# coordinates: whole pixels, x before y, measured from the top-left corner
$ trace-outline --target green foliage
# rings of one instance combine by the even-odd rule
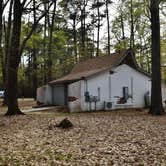
[[[162,66],[161,64],[162,68],[161,67],[162,71],[161,69],[162,72],[162,78],[166,84],[166,50],[165,52],[166,48],[166,33],[165,33],[162,38],[161,43],[161,58]]]

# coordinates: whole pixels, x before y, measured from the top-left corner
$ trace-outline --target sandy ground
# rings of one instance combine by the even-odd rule
[[[124,110],[119,111],[104,112],[92,113],[77,113],[73,114],[63,113],[54,113],[53,111],[37,112],[29,113],[23,116],[5,117],[0,114],[0,130],[1,134],[0,139],[0,165],[24,165],[28,166],[30,165],[39,166],[46,165],[44,166],[55,165],[77,165],[81,166],[88,165],[100,166],[107,165],[109,166],[114,165],[131,166],[135,165],[142,166],[142,165],[153,166],[166,165],[166,116],[154,116],[148,115],[146,111]],[[66,117],[74,124],[73,128],[66,130],[55,127],[60,121]]]

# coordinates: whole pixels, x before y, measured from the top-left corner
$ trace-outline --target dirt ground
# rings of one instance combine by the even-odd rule
[[[19,98],[18,100],[19,106],[21,110],[29,109],[33,108],[31,107],[36,105],[36,101],[33,100],[35,99],[29,98]],[[4,106],[3,108],[2,105],[3,100],[1,97],[0,102],[0,114],[4,114],[7,110],[8,109]]]
[[[126,166],[134,165],[143,166],[141,165],[153,166],[166,165],[166,116],[154,116],[148,115],[146,111],[124,110],[119,111],[104,112],[88,113],[75,113],[75,114],[47,112],[33,112],[23,116],[5,117],[0,114],[0,165],[37,166],[75,165],[82,166],[92,165],[96,166],[111,165]],[[74,125],[74,127],[68,130],[55,127],[55,125],[59,123],[63,118],[68,118]]]

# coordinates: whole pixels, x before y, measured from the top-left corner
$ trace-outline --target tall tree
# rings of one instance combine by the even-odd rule
[[[99,0],[97,0],[97,21],[98,19],[97,28],[97,51],[96,56],[99,56],[99,52],[100,38],[100,20],[101,22],[100,17],[100,7]]]
[[[94,4],[92,4],[92,8],[97,10],[97,17],[96,15],[97,19],[96,17],[97,23],[97,27],[96,25],[97,29],[97,45],[96,56],[99,56],[99,52],[100,42],[100,29],[102,25],[101,22],[102,18],[106,17],[105,16],[105,14],[102,14],[100,10],[100,9],[104,4],[105,2],[98,0],[96,0]]]
[[[3,8],[3,0],[0,0],[0,48],[1,50],[1,46],[2,34],[2,22]]]
[[[2,43],[1,45],[2,39],[2,25],[3,27],[2,23],[3,11],[3,0],[0,0],[0,56],[1,60],[0,58],[2,64],[3,60],[2,49]]]
[[[85,52],[86,48],[85,50],[85,44],[86,30],[86,19],[87,15],[86,11],[86,7],[88,3],[88,0],[83,0],[80,5],[81,15],[80,14],[81,28],[81,55],[84,57],[86,55]]]
[[[21,26],[22,9],[22,5],[20,1],[21,0],[14,0],[13,26],[13,28],[11,38],[11,45],[9,54],[7,58],[7,63],[6,68],[7,66],[6,84],[6,91],[8,107],[8,111],[7,111],[6,115],[18,114],[22,114],[18,106],[17,95],[17,79],[18,67],[20,59],[19,53],[20,45]]]
[[[107,45],[108,54],[110,55],[110,22],[109,9],[109,4],[113,3],[112,2],[111,0],[105,0],[106,10],[107,26],[108,39],[106,40],[108,40]]]
[[[6,1],[0,0],[0,60],[2,67],[1,65],[2,69],[3,83],[5,82],[4,79],[5,72],[4,68],[5,66],[4,62],[4,58],[3,49],[2,42],[3,34],[2,36],[3,32],[3,27],[5,27],[3,24],[3,15],[5,8],[7,5],[9,1],[8,0]],[[6,35],[7,34],[3,35],[6,36]],[[12,5],[12,2],[11,3]]]
[[[131,30],[130,35],[130,48],[134,48],[135,43],[134,39],[135,41],[134,34],[134,20],[133,16],[134,18],[133,13],[133,0],[130,0],[130,17],[131,25],[130,32]]]
[[[7,88],[5,87],[6,79],[7,68],[5,67],[7,62],[7,58],[9,53],[10,45],[11,30],[12,26],[12,16],[13,4],[13,0],[11,0],[10,2],[9,9],[8,18],[7,25],[7,29],[5,23],[4,24],[5,40],[5,48],[4,55],[2,57],[2,73],[3,77],[4,89],[5,89]],[[5,93],[3,101],[3,105],[7,105],[7,103],[6,90],[5,91]]]
[[[75,62],[79,61],[78,60],[77,49],[77,35],[76,24],[77,12],[75,12],[70,15],[70,19],[74,20],[73,21],[73,26],[72,24],[73,29],[73,33],[74,43],[74,48],[75,58]]]
[[[70,15],[70,19],[73,21],[72,26],[73,37],[74,43],[74,50],[75,62],[79,61],[78,60],[78,51],[77,46],[78,48],[77,43],[77,29],[76,29],[78,22],[79,22],[78,17],[79,10],[77,4],[78,6],[78,2],[76,1],[71,0],[69,4],[69,0],[68,3],[68,11]]]
[[[47,63],[46,56],[46,47],[47,39],[46,41],[47,37],[47,17],[48,19],[47,15],[45,15],[44,20],[43,36],[43,51],[42,49],[44,62],[43,68],[43,72],[44,70],[43,75],[43,83],[46,84],[47,82],[47,70],[46,69],[47,65],[46,61]],[[45,3],[44,5],[44,9],[47,10],[47,7]]]
[[[48,52],[48,81],[51,81],[52,79],[52,51],[53,37],[54,28],[55,20],[56,12],[55,14],[56,10],[56,6],[57,6],[56,0],[54,0],[53,10],[52,13],[52,17],[48,20],[51,20],[49,24],[49,37]]]
[[[37,76],[37,50],[35,42],[35,40],[33,40],[33,47],[32,54],[32,58],[33,66],[32,64],[33,70],[33,75],[32,73],[33,77],[32,79],[33,85],[33,97],[35,101],[36,99],[36,92],[38,83],[36,82],[38,81]],[[33,24],[35,24],[37,19],[36,6],[36,2],[37,1],[33,0]],[[33,32],[33,35],[36,35],[37,31],[36,33],[36,28]]]
[[[160,115],[164,113],[164,110],[162,105],[162,101],[161,84],[161,70],[160,53],[160,25],[159,8],[159,0],[151,0],[150,10],[151,12],[151,19],[152,37],[152,81],[151,98],[151,105],[149,113],[153,114],[154,115]]]
[[[110,23],[109,19],[109,15],[108,2],[110,1],[106,0],[106,9],[107,21],[107,25],[108,39],[108,44],[107,42],[108,46],[107,45],[108,49],[108,53],[110,56],[110,25],[109,21]]]
[[[9,53],[7,57],[7,62],[6,66],[7,70],[6,77],[6,92],[8,108],[6,115],[13,115],[22,114],[22,113],[19,108],[18,103],[17,96],[18,98],[18,76],[18,70],[19,64],[21,60],[21,56],[25,47],[27,42],[32,35],[38,24],[40,20],[44,17],[47,12],[48,11],[44,11],[36,20],[32,26],[27,36],[24,36],[24,39],[20,45],[22,22],[23,11],[24,12],[25,11],[27,0],[22,1],[22,4],[20,0],[14,0],[13,11],[13,18],[12,31],[10,41],[10,48]],[[51,8],[52,3],[49,5]]]

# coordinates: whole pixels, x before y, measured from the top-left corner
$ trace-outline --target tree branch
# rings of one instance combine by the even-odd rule
[[[2,11],[4,11],[4,10],[7,5],[9,1],[10,0],[7,0],[3,5]]]
[[[46,11],[36,20],[36,21],[32,26],[32,27],[29,33],[23,41],[20,48],[19,55],[21,56],[23,51],[25,47],[27,42],[32,35],[38,24],[41,19],[46,15],[48,11]],[[49,10],[49,9],[52,5],[53,4],[52,2],[49,6],[48,10]]]
[[[27,0],[23,0],[23,3],[22,1],[21,5],[23,9],[25,4],[26,4]],[[30,0],[30,2],[31,2],[31,1]],[[28,2],[28,4],[29,4],[29,3]]]
[[[20,48],[20,53],[19,54],[21,55],[23,51],[23,50],[25,47],[27,42],[32,35],[37,26],[39,22],[46,14],[46,12],[44,12],[33,25],[31,31],[29,33],[23,41]]]

